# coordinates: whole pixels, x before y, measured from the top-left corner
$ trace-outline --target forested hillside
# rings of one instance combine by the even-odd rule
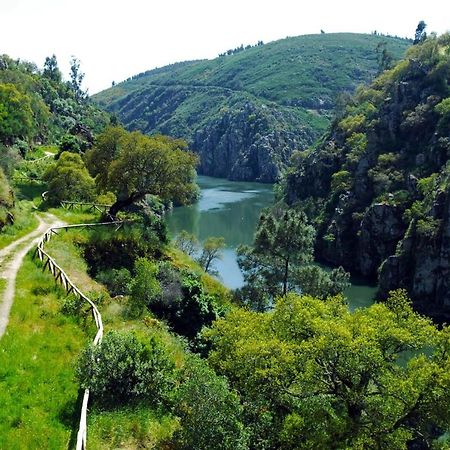
[[[84,151],[92,146],[95,133],[101,130],[109,121],[109,115],[91,103],[81,86],[84,74],[81,72],[79,62],[74,58],[71,62],[71,81],[64,81],[55,56],[46,58],[43,69],[39,69],[37,65],[28,61],[15,60],[6,55],[0,55],[0,229],[8,222],[13,221],[14,196],[8,180],[12,176],[13,170],[23,158],[27,158],[31,151],[40,148],[33,157],[45,156],[45,151],[56,152],[57,148],[45,148],[45,145],[59,145],[60,151],[67,150],[77,152]],[[32,176],[37,176],[36,170]]]
[[[402,56],[410,44],[408,40],[375,35],[347,34],[343,33],[299,36],[248,48],[238,48],[212,60],[184,62],[139,74],[92,97],[98,104],[117,114],[127,128],[148,133],[161,133],[186,139],[192,149],[200,155],[199,173],[239,180],[276,181],[294,150],[301,150],[312,144],[325,130],[339,94],[351,92],[361,83],[369,81],[381,69]]]
[[[433,36],[408,50],[407,57],[392,69],[383,73],[371,84],[359,90],[317,148],[306,152],[297,152],[292,159],[292,166],[286,178],[285,196],[288,203],[303,203],[318,227],[317,251],[319,256],[330,263],[342,265],[347,269],[375,278],[379,275],[380,288],[384,296],[391,288],[406,287],[419,310],[442,317],[450,314],[450,180],[450,36],[446,34],[438,38]]]

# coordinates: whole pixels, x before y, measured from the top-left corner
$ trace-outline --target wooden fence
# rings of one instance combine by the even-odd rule
[[[81,300],[89,304],[92,311],[93,317],[97,328],[97,332],[93,341],[93,345],[97,345],[101,342],[103,335],[103,327],[102,318],[100,313],[94,302],[80,291],[64,271],[48,253],[44,249],[44,245],[50,240],[53,235],[58,234],[58,231],[62,229],[79,228],[116,225],[116,231],[127,221],[115,221],[109,222],[70,225],[49,228],[38,242],[35,255],[44,263],[43,270],[48,269],[52,274],[57,282],[59,281],[64,288],[67,294],[72,293]],[[80,418],[76,449],[79,450],[85,450],[87,439],[87,410],[89,399],[89,389],[86,389],[84,393]]]
[[[96,210],[100,212],[107,212],[111,207],[111,205],[107,204],[94,203],[69,201],[61,201],[60,203],[62,207],[69,210],[82,209],[86,208],[87,209],[92,211]]]

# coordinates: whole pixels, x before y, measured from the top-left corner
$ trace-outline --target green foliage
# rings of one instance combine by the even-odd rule
[[[302,294],[313,296],[317,298],[324,299],[341,294],[346,288],[350,286],[349,280],[351,275],[341,267],[332,270],[328,272],[317,266],[313,265],[300,268],[296,275],[297,283],[301,288]]]
[[[141,223],[135,223],[115,231],[106,229],[93,231],[89,236],[88,241],[83,244],[83,252],[86,260],[91,268],[91,272],[94,276],[99,272],[111,269],[118,269],[125,268],[132,272],[136,260],[141,257],[154,258],[161,256],[163,244],[155,229],[151,225],[145,226]]]
[[[183,229],[177,236],[174,243],[176,247],[188,255],[192,257],[197,250],[199,244],[196,236],[190,233]]]
[[[202,247],[202,251],[197,261],[206,273],[215,273],[213,266],[215,260],[221,258],[221,252],[225,247],[225,241],[223,237],[209,237],[203,242]]]
[[[323,131],[328,120],[326,116],[334,106],[334,99],[339,92],[351,92],[360,83],[368,80],[376,73],[378,65],[375,50],[377,44],[386,43],[386,51],[394,54],[395,58],[399,58],[409,45],[408,41],[394,38],[359,34],[327,34],[292,37],[249,49],[243,52],[207,61],[195,61],[176,64],[140,74],[94,96],[95,100],[112,111],[117,111],[127,127],[136,127],[146,132],[158,131],[187,138],[210,121],[214,114],[224,115],[220,110],[233,110],[237,99],[251,98],[256,105],[273,102],[277,105],[277,111],[285,111],[293,107],[304,114],[298,122],[293,117],[288,120],[298,128],[306,127],[315,138]],[[318,111],[320,120],[315,115],[306,113],[308,107]],[[133,106],[122,101],[127,95],[134,99]],[[151,109],[143,105],[154,104]],[[168,94],[172,100],[167,104]],[[229,96],[234,91],[237,96]]]
[[[199,449],[232,450],[244,450],[248,448],[247,441],[247,436],[241,421],[242,411],[238,396],[230,390],[225,377],[218,377],[214,372],[204,361],[199,358],[193,356],[188,358],[181,374],[181,384],[177,391],[175,413],[180,419],[181,428],[175,434],[173,440],[176,449],[182,450]]]
[[[238,247],[238,263],[243,273],[246,284],[240,294],[242,302],[254,305],[260,303],[258,309],[262,309],[278,295],[285,294],[296,287],[295,276],[295,270],[303,265],[308,264],[312,261],[313,245],[315,234],[314,228],[308,224],[304,213],[293,209],[285,209],[262,212],[256,233],[253,247],[242,246]]]
[[[78,364],[78,373],[82,389],[89,388],[96,401],[109,406],[128,402],[133,399],[144,400],[156,405],[166,402],[175,383],[175,367],[174,362],[168,354],[162,343],[154,338],[146,339],[140,338],[129,332],[118,332],[110,331],[104,337],[101,343],[96,346],[90,345],[82,352]]]
[[[448,429],[450,422],[450,388],[448,345],[448,328],[439,331],[427,320],[413,312],[404,291],[392,292],[387,304],[379,304],[351,313],[340,297],[332,298],[325,302],[310,297],[291,294],[278,299],[272,312],[263,314],[233,309],[224,319],[219,319],[205,335],[212,348],[208,359],[214,368],[229,379],[232,387],[240,392],[244,407],[244,422],[250,432],[251,448],[279,448],[288,449],[311,448],[403,448],[414,439],[419,443],[429,442],[440,435],[439,428]],[[406,351],[410,355],[405,365],[399,365],[397,361]]]
[[[130,287],[130,292],[132,299],[132,304],[141,312],[149,305],[161,294],[161,287],[157,279],[158,267],[156,263],[145,258],[139,258],[135,261],[134,274],[135,274],[129,285]]]
[[[339,193],[343,192],[347,190],[351,187],[351,174],[347,170],[344,170],[337,172],[332,175],[331,184],[331,188],[333,192]]]
[[[90,201],[94,199],[95,195],[95,182],[89,174],[80,156],[76,154],[67,152],[63,152],[57,162],[47,170],[44,177],[48,184],[48,200],[55,204],[62,200],[75,201]]]
[[[10,144],[16,139],[20,137],[25,139],[31,137],[33,124],[33,112],[31,108],[31,100],[27,95],[23,94],[12,84],[4,84],[0,83],[0,142]]]
[[[123,295],[128,295],[130,290],[130,285],[132,278],[132,276],[129,270],[125,268],[119,269],[107,269],[102,271],[97,274],[96,279],[107,287],[109,292],[112,296]]]
[[[57,143],[63,135],[69,134],[77,137],[84,146],[89,146],[92,139],[92,133],[100,131],[107,123],[108,115],[88,102],[78,103],[74,91],[62,79],[55,56],[47,57],[42,72],[33,64],[24,61],[11,59],[6,55],[1,55],[0,60],[1,67],[0,78],[1,92],[8,98],[7,109],[0,99],[0,129],[6,127],[7,136],[3,136],[4,129],[0,133],[0,141],[5,142],[9,145],[21,138],[26,139],[31,145],[33,141],[48,143]]]
[[[166,320],[176,333],[178,333],[191,339],[195,337],[203,327],[211,324],[217,317],[224,312],[216,295],[207,293],[203,284],[200,276],[188,271],[177,274],[166,265],[160,265],[159,280],[161,287],[161,292],[159,296],[155,296],[148,305],[151,311],[161,318]]]
[[[14,205],[14,196],[8,181],[1,167],[0,168],[0,231],[12,218],[10,211]]]
[[[187,144],[183,141],[161,136],[155,136],[149,137],[137,132],[129,133],[116,127],[109,127],[99,137],[95,147],[87,154],[87,163],[92,175],[96,177],[99,188],[103,190],[108,190],[115,193],[118,199],[109,212],[114,215],[121,209],[145,198],[146,194],[152,194],[160,197],[162,201],[184,204],[191,202],[197,196],[197,187],[195,183],[195,166],[198,158],[193,154],[187,151]]]

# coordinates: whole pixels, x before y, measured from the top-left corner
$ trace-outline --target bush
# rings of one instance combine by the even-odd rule
[[[63,200],[74,201],[92,201],[95,197],[95,183],[93,179],[89,174],[80,156],[69,152],[63,152],[57,163],[51,166],[44,175],[44,179],[48,182],[48,195],[49,201],[55,204]]]
[[[162,244],[156,232],[150,227],[145,227],[141,224],[134,224],[131,226],[126,226],[116,231],[106,230],[97,230],[91,233],[84,250],[84,256],[90,267],[91,274],[95,276],[100,272],[105,270],[126,268],[130,271],[133,270],[135,262],[139,257],[160,257],[162,253]]]
[[[241,421],[242,407],[236,394],[230,390],[225,377],[220,377],[199,358],[191,357],[187,362],[182,374],[183,381],[177,393],[175,413],[180,417],[181,429],[175,433],[174,438],[175,448],[181,450],[199,449],[230,450],[244,450],[248,448],[247,442],[248,436]]]
[[[129,270],[125,268],[119,269],[108,269],[98,273],[97,277],[96,277],[98,281],[106,286],[111,296],[124,295],[128,295],[130,290],[130,283],[132,279],[131,274]]]
[[[110,331],[104,337],[102,342],[97,346],[89,345],[82,353],[78,362],[77,372],[83,389],[89,388],[96,401],[109,406],[126,403],[132,400],[145,400],[157,405],[167,401],[175,383],[175,367],[174,362],[160,342],[153,338],[148,341],[143,341],[130,332],[120,332]]]

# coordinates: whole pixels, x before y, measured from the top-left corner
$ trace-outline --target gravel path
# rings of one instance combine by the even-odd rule
[[[37,243],[41,237],[49,227],[65,225],[58,218],[50,214],[44,214],[42,217],[38,216],[39,226],[32,232],[12,243],[0,251],[0,278],[6,280],[6,284],[0,295],[0,340],[4,333],[8,324],[10,311],[14,300],[16,276],[25,256]]]

